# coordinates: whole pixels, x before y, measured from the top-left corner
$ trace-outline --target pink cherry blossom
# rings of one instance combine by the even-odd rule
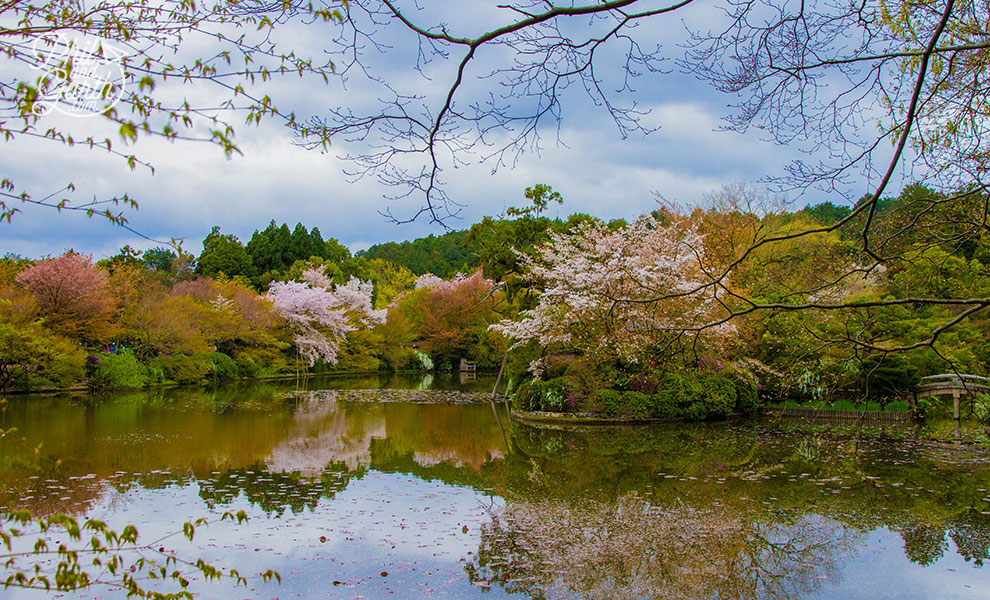
[[[266,295],[272,302],[272,309],[288,321],[296,331],[294,341],[301,356],[312,365],[319,359],[336,364],[338,348],[346,341],[347,334],[361,326],[369,326],[384,322],[386,311],[373,311],[371,300],[372,284],[352,277],[347,284],[334,287],[321,268],[303,271],[303,282],[293,281],[273,282]]]
[[[695,228],[684,219],[661,222],[652,216],[644,216],[625,228],[613,230],[601,222],[587,222],[568,234],[551,234],[551,239],[531,257],[522,256],[530,281],[543,289],[537,307],[522,312],[518,321],[504,320],[490,327],[521,343],[533,341],[543,346],[566,345],[592,355],[634,358],[648,346],[668,345],[690,333],[692,340],[717,343],[735,334],[735,327],[730,324],[712,325],[727,313],[702,267],[705,263],[703,240]]]

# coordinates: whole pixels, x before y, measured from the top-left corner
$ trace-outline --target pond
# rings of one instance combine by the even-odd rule
[[[990,598],[990,461],[990,452],[969,445],[924,441],[910,427],[870,430],[789,425],[757,419],[739,422],[628,427],[557,428],[508,422],[504,406],[486,402],[493,380],[482,376],[468,382],[437,375],[432,378],[316,378],[304,382],[244,384],[215,389],[188,388],[96,396],[10,398],[0,422],[17,430],[0,444],[0,502],[7,507],[24,507],[40,515],[62,512],[106,521],[112,528],[134,523],[142,540],[186,558],[199,557],[249,576],[246,587],[224,582],[193,582],[191,589],[205,598],[499,598],[512,596],[536,598]],[[207,520],[190,542],[180,534],[183,521]],[[44,598],[46,593],[8,589],[3,598]],[[115,598],[113,591],[96,588],[71,598]],[[282,582],[263,582],[255,573],[277,569]],[[238,525],[220,516],[242,510],[250,520]]]

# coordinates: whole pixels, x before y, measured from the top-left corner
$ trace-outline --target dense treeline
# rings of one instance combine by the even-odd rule
[[[462,230],[448,232],[439,236],[432,235],[412,241],[382,243],[374,245],[366,250],[358,252],[356,256],[368,259],[380,259],[405,267],[417,275],[430,273],[443,278],[449,278],[459,272],[468,272],[479,265],[479,257],[467,243],[468,232]]]
[[[381,244],[356,254],[315,228],[270,223],[244,243],[214,226],[197,258],[177,248],[123,249],[116,255],[96,262],[76,253],[36,260],[7,255],[0,263],[0,381],[5,389],[72,386],[127,387],[306,371],[455,368],[461,358],[478,361],[480,368],[496,368],[510,347],[509,375],[521,408],[604,412],[611,415],[713,417],[756,407],[757,397],[834,399],[844,394],[884,404],[904,394],[921,376],[946,370],[985,374],[990,364],[986,316],[943,305],[910,302],[911,297],[968,298],[988,295],[989,238],[958,233],[979,215],[938,200],[939,194],[918,185],[880,203],[875,226],[877,247],[892,258],[881,268],[864,269],[856,220],[834,231],[822,227],[848,220],[851,208],[827,203],[794,211],[758,211],[738,196],[687,212],[663,207],[634,221],[603,222],[584,213],[557,220],[542,216],[549,202],[561,200],[547,185],[527,189],[532,204],[500,218],[487,217],[465,230],[399,243]],[[705,282],[725,268],[716,288]],[[770,245],[753,244],[770,236],[781,239]]]
[[[542,290],[535,302],[521,311],[519,319],[495,327],[531,351],[529,369],[536,379],[516,395],[517,404],[530,410],[586,410],[637,417],[713,417],[755,408],[754,399],[873,403],[878,409],[904,398],[922,376],[949,371],[985,375],[990,365],[987,318],[978,300],[989,294],[990,238],[981,224],[983,198],[973,197],[970,206],[948,203],[943,195],[917,184],[879,203],[875,214],[852,217],[851,209],[827,203],[791,212],[755,211],[745,197],[719,198],[709,207],[682,212],[667,206],[630,224],[608,225],[590,223],[567,235],[551,235],[550,242],[519,261],[524,280]],[[873,251],[885,257],[879,267],[863,253],[862,223],[873,217]]]

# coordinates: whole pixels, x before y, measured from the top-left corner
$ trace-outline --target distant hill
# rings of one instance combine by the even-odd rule
[[[417,275],[430,273],[446,279],[458,272],[469,271],[478,266],[479,262],[477,255],[464,246],[468,233],[465,229],[446,233],[442,235],[431,235],[411,241],[382,243],[374,245],[366,250],[357,252],[356,256],[372,259],[380,258],[405,267]]]

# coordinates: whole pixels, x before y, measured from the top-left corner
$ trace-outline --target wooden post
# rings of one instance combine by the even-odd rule
[[[506,352],[501,364],[493,390],[490,402],[500,431],[508,452],[510,449],[508,439],[498,414],[495,402],[497,394],[497,390],[507,361],[508,352]]]
[[[500,383],[507,360],[508,352],[506,352],[501,363],[500,370],[499,370],[495,384],[493,388],[492,397],[493,403],[496,398],[497,390]]]
[[[960,394],[959,390],[952,390],[953,398],[953,417],[957,424],[959,423],[961,418],[960,411]]]

